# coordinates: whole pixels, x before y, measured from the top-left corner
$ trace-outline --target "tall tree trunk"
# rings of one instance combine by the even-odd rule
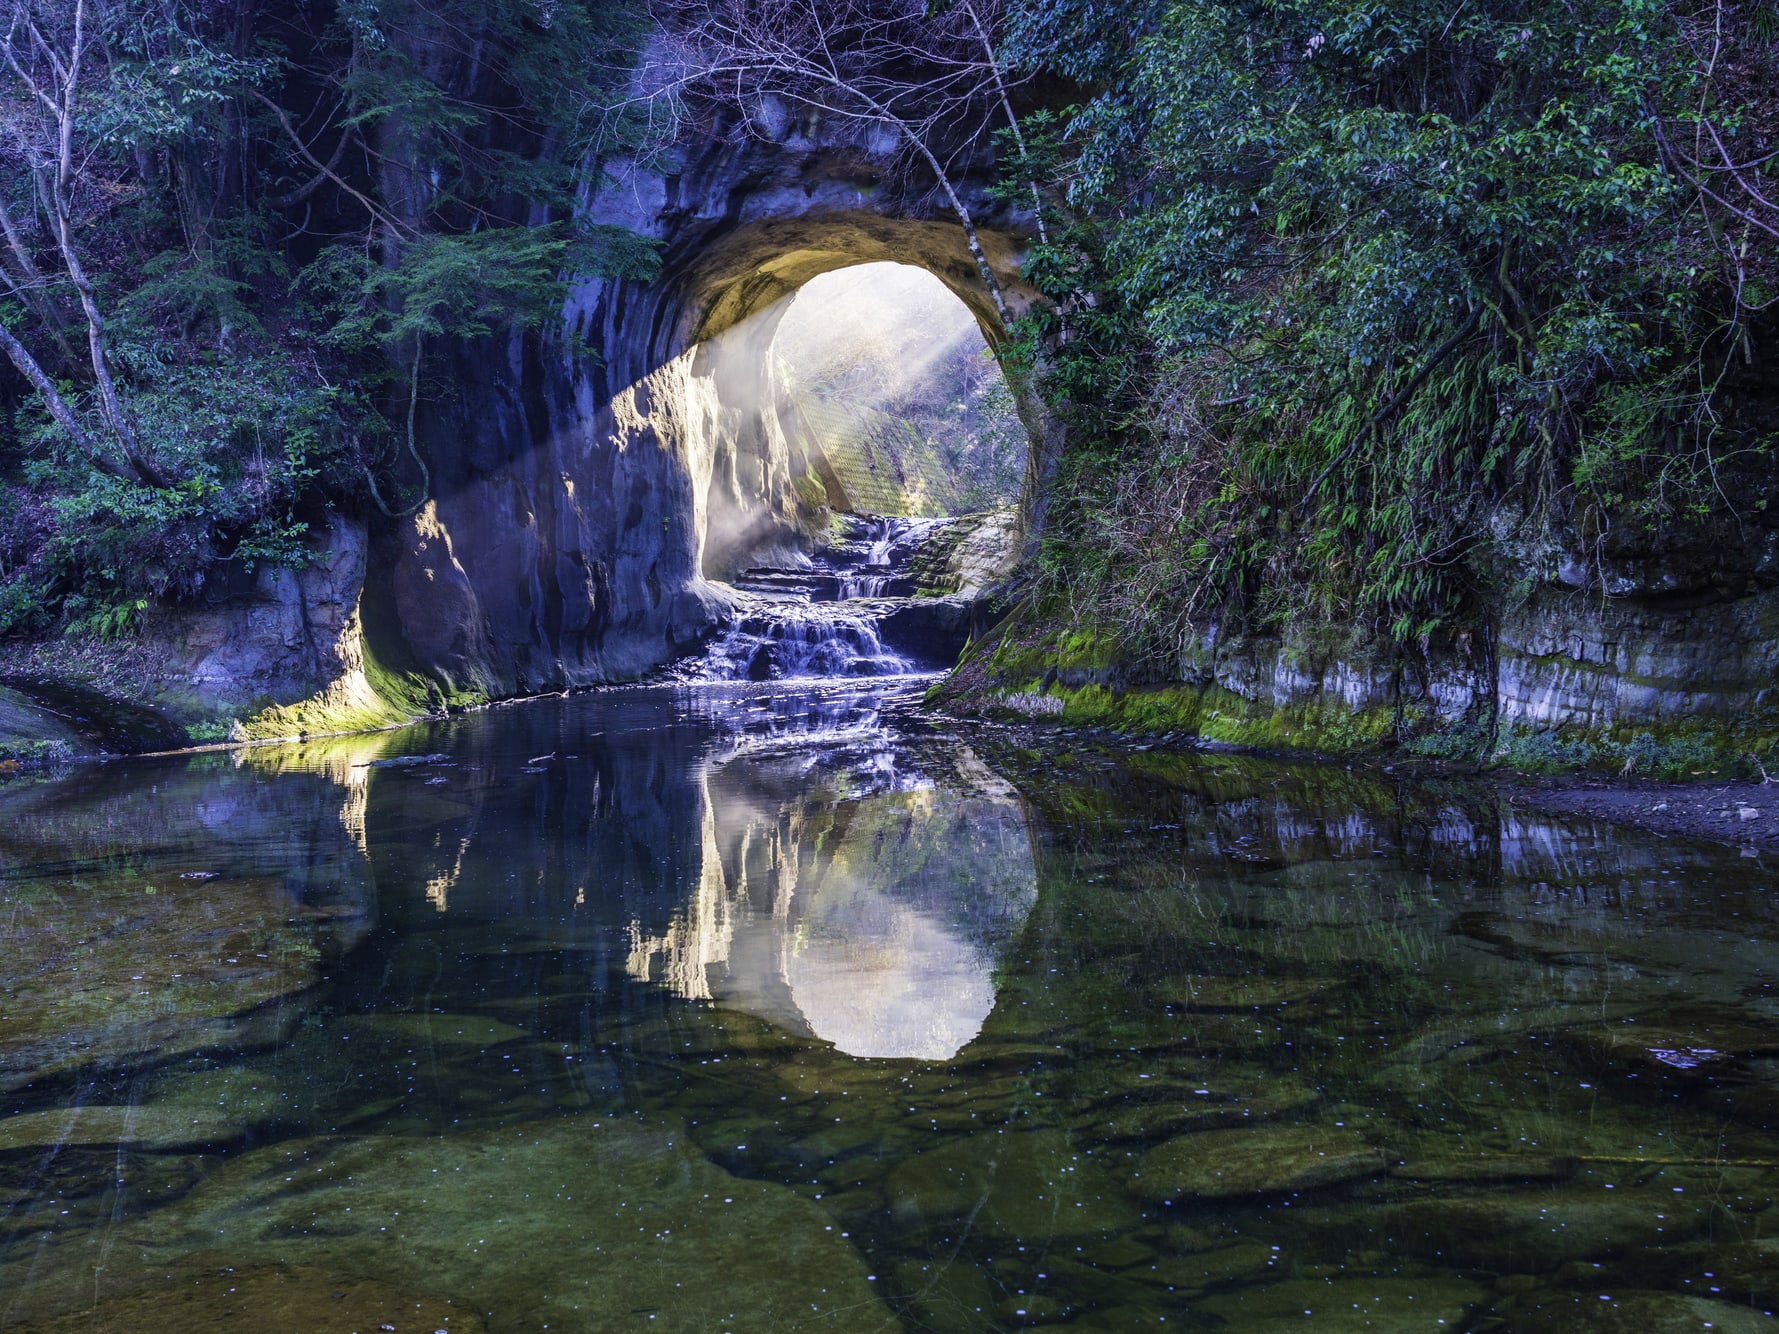
[[[73,38],[57,101],[57,164],[51,187],[52,214],[58,249],[81,302],[87,324],[90,359],[103,414],[120,447],[141,480],[157,487],[169,486],[169,478],[138,449],[134,433],[120,403],[106,355],[104,325],[93,288],[75,249],[72,230],[73,132],[76,115],[76,98],[85,48],[85,0],[75,0]]]
[[[994,305],[1003,331],[1012,334],[1013,317],[1006,303],[1003,290],[982,246],[972,215],[936,157],[918,137],[904,127],[904,134],[934,171],[945,194],[965,233],[967,245]]]
[[[13,364],[38,392],[51,416],[69,436],[75,445],[94,467],[105,474],[131,481],[140,480],[132,469],[106,455],[95,447],[53,382],[29,351],[4,325],[0,323],[0,349],[4,349]]]

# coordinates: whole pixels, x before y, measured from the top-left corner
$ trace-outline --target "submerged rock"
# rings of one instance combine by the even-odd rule
[[[1771,1312],[1779,1308],[1779,1239],[1770,1237],[1728,1246],[1708,1241],[1696,1243],[1697,1252],[1680,1272],[1680,1280],[1698,1292],[1709,1293]]]
[[[979,1267],[954,1261],[942,1262],[910,1259],[902,1262],[897,1267],[899,1286],[909,1302],[913,1315],[927,1328],[967,1331],[999,1329],[993,1310],[1003,1295]]]
[[[1508,1271],[1548,1272],[1569,1261],[1594,1260],[1685,1240],[1710,1227],[1721,1212],[1717,1205],[1666,1190],[1579,1190],[1587,1178],[1564,1190],[1523,1190],[1464,1198],[1419,1200],[1377,1211],[1368,1222],[1380,1240],[1392,1252],[1422,1256],[1449,1264]]]
[[[1212,1131],[1182,1136],[1157,1147],[1145,1156],[1131,1188],[1143,1199],[1162,1201],[1185,1197],[1228,1198],[1258,1194],[1306,1190],[1375,1175],[1386,1168],[1386,1155],[1353,1132],[1338,1128],[1292,1126],[1265,1129]]]
[[[480,1049],[495,1045],[528,1041],[529,1037],[524,1030],[509,1023],[477,1015],[436,1012],[405,1014],[379,1014],[354,1017],[345,1027],[349,1029],[361,1029],[370,1037],[396,1043],[412,1044],[423,1049],[432,1046],[444,1046]]]
[[[189,1107],[151,1104],[138,1106],[104,1105],[40,1111],[0,1118],[0,1151],[30,1148],[115,1144],[153,1150],[195,1147],[235,1138],[243,1130],[239,1119],[214,1113],[196,1113]]]
[[[995,1313],[1000,1320],[1013,1325],[1031,1325],[1054,1324],[1066,1319],[1070,1312],[1068,1304],[1053,1297],[1041,1294],[1030,1294],[1006,1298],[996,1304]]]
[[[980,1132],[908,1158],[891,1172],[882,1186],[892,1214],[902,1227],[916,1228],[970,1218],[974,1229],[1030,1242],[1056,1238],[1114,1237],[1139,1225],[1140,1215],[1109,1182],[1102,1181],[1092,1159],[1077,1153],[1059,1130]]]
[[[1180,976],[1168,978],[1152,986],[1152,993],[1160,1003],[1176,1007],[1204,1011],[1270,1009],[1310,1000],[1328,992],[1334,984],[1328,979],[1318,978],[1243,975],[1239,976]]]
[[[1705,1081],[1734,1071],[1746,1058],[1779,1054],[1779,1030],[1751,1024],[1747,1013],[1738,1009],[1717,1010],[1698,1008],[1658,1016],[1632,1016],[1613,1024],[1578,1030],[1566,1035],[1566,1043],[1587,1065],[1611,1073]]]
[[[1265,1120],[1314,1105],[1321,1097],[1313,1088],[1288,1077],[1264,1076],[1238,1083],[1215,1081],[1197,1085],[1176,1085],[1166,1098],[1150,1101],[1105,1102],[1073,1123],[1083,1132],[1101,1140],[1150,1140],[1191,1130],[1209,1130]]]
[[[1251,1282],[1265,1278],[1278,1262],[1278,1250],[1260,1242],[1240,1242],[1234,1245],[1218,1247],[1183,1256],[1162,1257],[1147,1265],[1123,1271],[1120,1276],[1175,1291],[1196,1292],[1240,1282]]]
[[[0,993],[6,1001],[0,1017],[0,1088],[22,1086],[50,1072],[139,1052],[157,1051],[162,1057],[228,1041],[234,1033],[209,1030],[199,1021],[220,1020],[309,987],[318,980],[320,955],[313,929],[289,924],[290,902],[280,878],[255,877],[190,880],[167,876],[90,876],[71,882],[0,883]]]
[[[1542,1292],[1521,1297],[1504,1327],[1511,1334],[1529,1334],[1555,1329],[1581,1334],[1676,1334],[1707,1329],[1723,1334],[1747,1334],[1772,1329],[1771,1313],[1752,1310],[1721,1301],[1673,1293],[1620,1290],[1615,1292]]]
[[[1523,1181],[1562,1181],[1574,1176],[1582,1166],[1578,1158],[1566,1155],[1508,1154],[1476,1153],[1472,1154],[1433,1154],[1411,1157],[1390,1169],[1390,1175],[1409,1180],[1432,1183],[1477,1183]]]
[[[253,1152],[218,1170],[181,1202],[126,1227],[127,1239],[145,1265],[156,1266],[200,1245],[243,1264],[285,1262],[396,1285],[443,1286],[458,1307],[485,1312],[489,1331],[607,1328],[616,1313],[631,1313],[662,1330],[895,1329],[896,1321],[878,1300],[862,1258],[814,1205],[779,1185],[735,1178],[691,1150],[683,1133],[644,1127],[632,1121],[580,1117],[458,1137],[304,1142]]]
[[[1482,1285],[1454,1278],[1439,1277],[1419,1279],[1369,1278],[1308,1279],[1253,1286],[1207,1298],[1194,1306],[1195,1311],[1220,1318],[1246,1334],[1266,1334],[1279,1329],[1351,1330],[1434,1331],[1463,1328],[1470,1313],[1485,1301],[1488,1292]]]
[[[488,1328],[479,1313],[454,1306],[428,1289],[401,1287],[327,1271],[277,1264],[255,1267],[237,1267],[218,1255],[195,1255],[134,1281],[99,1278],[97,1296],[90,1289],[78,1305],[50,1316],[6,1326],[14,1334],[229,1334],[244,1330],[437,1330],[452,1334],[481,1334]]]

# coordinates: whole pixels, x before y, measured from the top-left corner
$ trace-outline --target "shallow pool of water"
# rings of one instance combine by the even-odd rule
[[[1779,1017],[1771,872],[1758,857],[1515,811],[1492,790],[1224,756],[1105,752],[1064,734],[1015,733],[922,718],[916,681],[640,688],[528,703],[405,731],[216,755],[121,762],[0,791],[0,1328],[43,1330],[870,1330],[1363,1328],[1473,1330],[1753,1328],[1779,1307]]]

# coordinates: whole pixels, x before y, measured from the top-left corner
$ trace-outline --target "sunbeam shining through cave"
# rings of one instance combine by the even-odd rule
[[[793,297],[772,345],[774,370],[794,411],[830,466],[829,492],[842,508],[890,516],[933,517],[996,509],[1014,504],[1021,485],[1027,441],[1008,389],[974,316],[931,272],[905,264],[875,263],[835,271],[813,279]]]
[[[1029,442],[1003,375],[972,312],[933,273],[908,265],[875,262],[820,274],[775,308],[700,345],[714,382],[761,384],[758,421],[792,474],[805,467],[797,495],[802,541],[749,544],[746,525],[730,521],[715,501],[706,504],[706,574],[724,585],[735,615],[691,671],[713,679],[888,676],[947,666],[962,646],[982,592],[1005,570],[1014,551]]]

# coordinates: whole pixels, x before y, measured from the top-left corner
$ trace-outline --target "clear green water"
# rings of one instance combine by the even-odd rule
[[[1021,750],[1011,734],[919,720],[906,682],[799,694],[745,687],[637,690],[525,704],[430,728],[222,756],[115,764],[0,796],[0,1327],[53,1330],[863,1330],[1376,1328],[1470,1330],[1752,1329],[1779,1301],[1779,1025],[1772,874],[1759,858],[1515,812],[1490,790],[1397,786],[1376,777],[1223,756],[1106,755],[1059,736]]]

